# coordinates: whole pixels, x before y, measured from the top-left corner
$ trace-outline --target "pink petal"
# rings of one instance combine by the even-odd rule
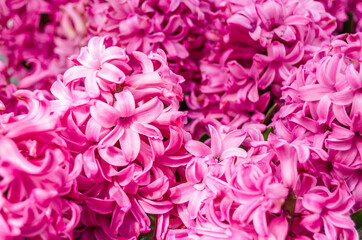
[[[266,215],[265,211],[262,210],[260,206],[259,208],[255,209],[257,210],[253,213],[253,224],[257,233],[263,237],[266,237],[268,234],[268,230],[267,226]]]
[[[245,131],[243,130],[233,130],[226,135],[223,140],[223,148],[230,148],[239,147],[244,141],[247,136]]]
[[[74,81],[85,77],[88,75],[90,70],[86,68],[83,66],[73,66],[66,71],[63,76],[63,81],[65,85],[68,85],[69,83]]]
[[[111,165],[116,166],[125,166],[129,164],[129,163],[125,158],[123,155],[123,152],[118,148],[114,146],[109,146],[109,147],[97,149],[102,159]]]
[[[137,158],[138,154],[139,154],[140,148],[141,143],[139,142],[141,141],[140,138],[139,134],[128,128],[125,128],[124,132],[120,139],[119,140],[121,146],[125,157],[127,161],[131,161]]]
[[[326,200],[324,196],[321,196],[316,194],[310,193],[306,193],[308,194],[305,194],[302,201],[303,207],[304,207],[308,210],[317,213],[321,213],[324,207]]]
[[[53,83],[51,87],[51,93],[58,99],[67,100],[71,101],[72,100],[71,96],[71,92],[70,88],[66,87],[64,83],[58,79],[58,80]]]
[[[121,210],[120,206],[118,205],[116,205],[113,212],[111,222],[109,228],[110,226],[110,230],[113,234],[117,234],[119,230],[119,229],[122,225],[124,220],[125,214],[125,212]]]
[[[198,183],[202,181],[206,175],[208,168],[207,164],[203,161],[198,159],[197,160],[189,162],[186,168],[186,177],[187,181],[195,183]]]
[[[117,60],[128,61],[128,57],[125,52],[123,48],[113,46],[105,49],[102,54],[100,61],[101,61],[102,65],[104,65],[104,63],[113,60]]]
[[[142,67],[143,73],[149,73],[154,72],[154,69],[152,61],[143,53],[141,52],[135,51],[132,53],[134,57],[138,60]]]
[[[304,55],[304,47],[302,43],[298,41],[294,48],[291,50],[285,58],[286,59],[284,60],[290,64],[294,65],[300,62],[302,59]]]
[[[175,204],[181,204],[187,202],[188,202],[195,190],[192,183],[186,182],[188,183],[183,183],[174,187],[170,188],[170,195],[171,201]]]
[[[146,213],[153,214],[163,214],[167,213],[173,208],[173,204],[169,201],[165,200],[161,201],[155,201],[140,197],[136,196],[136,198],[138,201],[141,207],[143,208]]]
[[[299,90],[299,95],[302,101],[318,101],[325,95],[331,92],[333,92],[333,90],[323,85],[319,84],[312,84],[314,85],[309,85],[300,87]]]
[[[289,225],[287,220],[284,216],[280,216],[272,219],[268,225],[269,231],[270,234],[274,234],[273,235],[276,239],[277,240],[282,240],[286,239],[289,231]]]
[[[136,132],[145,136],[155,139],[162,140],[163,138],[162,134],[161,134],[160,130],[152,125],[139,122],[135,122],[131,125],[131,129]]]
[[[84,83],[85,81],[85,86],[86,90],[90,97],[95,98],[97,98],[100,94],[100,90],[97,83],[97,72],[95,71],[91,71],[93,72],[89,72],[86,77]]]
[[[182,154],[183,155],[178,155],[170,156],[166,155],[160,156],[156,159],[157,163],[164,166],[175,167],[185,166],[191,159],[193,157],[189,154],[186,155]]]
[[[87,197],[85,201],[86,204],[89,208],[97,213],[103,214],[105,214],[103,215],[112,213],[116,205],[116,202],[113,200],[105,200],[96,198],[88,197]]]
[[[99,169],[98,168],[97,159],[95,158],[94,147],[93,147],[83,153],[83,163],[84,171],[85,175],[89,178],[93,178],[98,172]]]
[[[221,137],[218,131],[211,125],[209,125],[209,128],[211,136],[211,151],[213,156],[219,156],[221,154],[222,148],[222,142]]]
[[[121,124],[117,124],[107,135],[103,138],[102,139],[99,143],[100,146],[112,146],[120,139],[124,132],[124,129],[122,125]]]
[[[184,59],[188,57],[189,55],[189,53],[185,47],[185,46],[175,41],[165,41],[164,40],[163,45],[165,49],[168,54],[169,57],[176,57],[176,56],[182,59]]]
[[[190,140],[186,142],[185,147],[188,152],[195,156],[197,156],[204,157],[209,155],[212,153],[210,148],[203,143],[198,141],[192,140]]]
[[[353,90],[357,90],[361,88],[362,88],[362,81],[360,81],[361,77],[362,76],[358,73],[353,64],[351,64],[347,66],[346,71],[346,78],[348,81]]]
[[[362,93],[361,91],[357,91],[353,99],[352,105],[350,113],[350,117],[351,116],[359,115],[362,116]]]
[[[113,127],[120,118],[121,114],[120,112],[111,106],[101,101],[95,101],[94,106],[90,106],[90,111],[91,115],[97,123],[106,128],[110,128]]]
[[[286,54],[285,46],[281,43],[277,41],[274,41],[269,45],[267,51],[268,49],[268,56],[272,58],[272,59],[279,60],[284,59]]]
[[[77,61],[84,66],[89,69],[91,69],[95,70],[99,69],[100,65],[99,59],[91,54],[89,51],[90,49],[87,47],[82,47],[80,51],[80,53],[78,57],[77,56]]]
[[[337,92],[333,94],[332,94],[330,98],[333,103],[333,104],[344,105],[348,105],[352,103],[354,95],[353,94],[350,90],[344,90],[346,91]]]
[[[191,219],[195,219],[197,216],[204,201],[206,197],[206,192],[204,191],[200,191],[196,190],[198,191],[194,191],[194,193],[189,200],[188,209],[190,216]]]
[[[123,80],[124,82],[126,76],[125,76],[124,72],[114,65],[109,63],[104,63],[99,71],[97,71],[97,77],[101,78],[110,82],[116,83],[119,84],[123,83]]]
[[[152,182],[148,185],[144,187],[140,187],[138,192],[143,196],[148,199],[153,200],[161,200],[165,193],[168,191],[169,187],[169,181],[167,177],[165,176],[163,176],[159,178]]]
[[[293,144],[293,147],[295,150],[298,157],[298,161],[301,163],[306,163],[310,156],[310,152],[308,147],[305,145],[301,144],[299,145],[295,144],[294,146]]]
[[[341,106],[334,104],[333,103],[332,107],[334,115],[338,121],[342,124],[346,126],[350,126],[352,124],[352,120],[351,119],[347,113],[346,108],[345,106]]]
[[[260,79],[258,85],[261,89],[266,89],[274,80],[276,73],[274,67],[269,66]]]
[[[126,79],[125,82],[127,85],[131,86],[136,89],[153,88],[151,87],[158,88],[164,88],[168,87],[169,83],[165,81],[160,76],[158,72],[149,72],[151,73],[147,73],[134,75]]]
[[[247,157],[247,153],[244,149],[238,148],[229,148],[222,152],[220,159],[224,160],[225,159],[229,158],[234,157],[246,158]]]
[[[307,25],[311,20],[307,17],[300,15],[291,15],[287,17],[284,22],[287,25]]]
[[[167,146],[165,150],[168,154],[173,154],[179,151],[179,150],[183,144],[183,135],[182,130],[177,127],[173,126],[169,126],[170,134],[169,140]]]
[[[140,225],[140,230],[143,231],[147,232],[151,229],[149,227],[151,223],[150,220],[143,209],[140,205],[138,201],[133,197],[130,197],[130,198],[132,205],[131,211],[133,215]]]
[[[312,232],[319,232],[321,227],[322,221],[321,222],[321,217],[319,214],[315,213],[316,214],[311,214],[303,217],[302,221],[299,223],[303,226],[308,230]]]
[[[332,103],[330,99],[329,94],[325,95],[320,99],[320,100],[317,107],[318,121],[318,123],[322,124],[327,122],[328,120],[330,109]]]
[[[131,207],[131,203],[127,195],[122,189],[123,188],[119,187],[114,186],[110,188],[109,191],[110,198],[114,200],[123,212],[128,212],[132,206]]]
[[[90,39],[88,43],[88,49],[93,58],[97,59],[97,60],[101,58],[102,54],[105,50],[104,41],[106,37],[94,37]]]
[[[92,117],[87,123],[86,128],[85,134],[87,138],[87,140],[92,141],[99,142],[99,140],[102,128]]]
[[[247,78],[249,73],[248,70],[247,70],[236,61],[234,60],[227,62],[227,64],[228,68],[231,74],[235,76],[236,77]]]
[[[124,118],[132,116],[134,113],[135,115],[135,102],[134,98],[132,94],[129,90],[125,90],[123,91],[115,94],[116,102],[114,107],[120,112],[120,116]]]
[[[169,221],[170,221],[168,212],[167,214],[162,214],[158,215],[157,219],[156,228],[156,240],[159,240],[166,239],[166,234],[168,233],[169,229],[168,230],[169,225]]]
[[[325,234],[327,237],[327,239],[337,239],[337,229],[332,225],[334,224],[330,222],[325,219],[323,219],[324,226],[324,230]]]
[[[326,217],[330,223],[331,222],[334,226],[345,229],[350,229],[354,228],[355,225],[353,221],[350,217],[351,216],[342,215],[338,214],[338,213],[333,211],[329,211],[328,213],[328,217]]]
[[[146,123],[150,123],[157,119],[161,114],[163,110],[163,105],[161,101],[156,97],[155,97],[138,107],[135,112],[135,116],[134,117],[135,121]]]
[[[292,154],[292,150],[289,144],[280,142],[275,147],[276,153],[280,162],[281,170],[281,174],[284,184],[289,187],[294,188],[296,185],[298,178],[297,161],[296,157]]]

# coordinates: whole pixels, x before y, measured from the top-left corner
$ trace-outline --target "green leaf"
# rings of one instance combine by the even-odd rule
[[[270,133],[272,133],[270,132],[274,133],[274,131],[273,127],[268,127],[263,133],[264,140],[267,141]]]
[[[347,11],[348,19],[345,23],[344,21],[342,33],[351,33],[353,32],[354,24],[354,13],[352,12],[348,12]]]
[[[147,233],[141,233],[139,237],[138,236],[138,240],[151,240],[155,239],[156,220],[157,216],[155,215],[148,214],[148,216],[151,222],[151,231]]]
[[[204,142],[211,137],[206,133],[204,133],[199,137],[198,141]]]
[[[296,202],[298,197],[294,193],[293,191],[290,191],[286,200],[283,207],[284,214],[287,218],[288,220],[289,226],[293,226],[292,225],[294,219],[295,211]]]
[[[242,144],[238,147],[244,149],[246,151],[248,151],[248,148],[244,145]]]
[[[265,118],[262,123],[266,125],[269,125],[271,122],[272,118],[278,107],[278,104],[276,103],[274,103],[268,110],[265,116]]]
[[[362,209],[359,210],[351,215],[352,220],[355,222],[355,227],[357,230],[359,234],[361,240],[362,238]]]

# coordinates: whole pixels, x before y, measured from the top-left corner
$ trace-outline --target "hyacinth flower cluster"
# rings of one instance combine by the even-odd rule
[[[191,69],[197,71],[196,62],[192,60],[189,52],[201,49],[195,40],[203,42],[204,29],[200,26],[206,26],[208,21],[205,16],[211,7],[210,3],[194,1],[176,1],[171,4],[167,1],[89,1],[85,0],[79,1],[55,1],[52,5],[48,1],[40,0],[24,1],[1,1],[0,6],[1,13],[0,20],[0,30],[1,34],[0,41],[0,52],[7,60],[7,67],[14,77],[13,81],[18,83],[20,88],[49,88],[51,82],[55,81],[57,73],[63,73],[71,66],[67,58],[72,55],[78,53],[80,48],[85,45],[92,36],[107,36],[112,38],[118,46],[126,48],[126,52],[130,54],[136,50],[147,54],[158,49],[163,49],[171,61],[169,66],[175,71],[186,71]],[[184,59],[190,56],[190,60]]]
[[[276,117],[275,126],[278,135],[290,142],[301,140],[299,134],[303,134],[303,141],[308,145],[313,145],[321,149],[327,150],[328,156],[324,161],[312,163],[311,167],[332,177],[337,177],[345,181],[354,197],[357,209],[361,208],[362,204],[361,191],[361,148],[361,108],[360,104],[361,98],[361,71],[359,63],[362,39],[362,34],[340,35],[336,37],[328,44],[315,54],[314,58],[301,67],[285,82],[284,93],[285,104]]]
[[[192,87],[190,95],[185,97],[191,111],[189,115],[191,119],[189,129],[197,138],[204,130],[203,125],[212,124],[218,124],[215,120],[227,125],[231,125],[237,128],[244,125],[253,124],[263,130],[263,126],[255,125],[262,123],[267,106],[272,102],[276,102],[280,95],[281,82],[287,79],[292,69],[309,59],[311,54],[320,44],[329,39],[336,27],[336,19],[326,11],[321,3],[312,1],[276,0],[269,1],[221,1],[216,9],[214,23],[213,34],[207,33],[210,50],[200,61],[200,80],[196,81]]]
[[[217,130],[209,124],[211,138],[204,143],[193,140],[186,141],[185,147],[193,156],[191,160],[186,167],[184,182],[170,189],[171,199],[177,206],[177,216],[182,224],[187,227],[180,230],[178,224],[169,230],[168,239],[317,239],[358,239],[358,234],[349,215],[355,202],[345,182],[330,178],[317,177],[310,172],[305,171],[300,173],[296,168],[298,159],[302,159],[306,162],[326,160],[327,153],[320,149],[296,142],[289,143],[272,135],[269,141],[264,141],[264,137],[258,129],[250,128],[232,130],[228,127],[224,126]]]
[[[338,25],[338,31],[343,31],[344,30],[348,32],[360,32],[362,29],[362,23],[361,19],[362,13],[362,3],[357,0],[343,0],[339,1],[335,0],[317,0],[324,5],[327,11],[336,17]]]
[[[59,0],[50,2],[42,0],[29,0],[15,1],[4,0],[0,2],[0,58],[5,60],[8,74],[12,77],[8,80],[22,89],[49,89],[51,85],[57,78],[57,74],[62,73],[71,66],[68,57],[79,52],[80,47],[85,45],[87,41],[86,28],[84,17],[84,1],[72,1]]]
[[[217,129],[209,125],[211,138],[204,143],[193,140],[186,141],[185,147],[193,156],[191,160],[186,166],[184,182],[170,189],[172,202],[177,205],[177,215],[180,219],[182,224],[188,228],[182,229],[170,229],[168,237],[172,239],[254,239],[258,237],[271,237],[285,239],[288,232],[288,222],[281,208],[288,196],[289,190],[275,174],[276,166],[272,164],[274,153],[271,147],[260,145],[260,141],[265,142],[260,130],[251,128],[243,130],[237,129],[230,131],[228,127],[224,126]]]
[[[360,239],[362,231],[362,153],[361,120],[362,78],[361,69],[362,37],[362,4],[355,0],[244,0],[180,0],[172,1],[136,0],[122,1],[108,0],[54,1],[38,0],[24,1],[0,0],[0,239],[185,239],[242,239],[309,240]]]
[[[164,236],[168,227],[169,211],[174,207],[167,193],[175,183],[176,167],[186,164],[189,157],[183,147],[183,139],[188,135],[182,131],[184,116],[183,112],[178,111],[179,105],[182,95],[179,83],[185,79],[176,75],[169,69],[164,52],[152,53],[147,56],[140,52],[134,52],[130,55],[126,54],[125,49],[113,46],[111,40],[104,37],[97,37],[90,40],[87,47],[82,48],[79,55],[71,57],[75,65],[67,70],[52,86],[51,92],[57,98],[51,102],[52,110],[58,115],[65,130],[60,134],[68,146],[73,156],[83,163],[82,171],[76,182],[76,191],[71,199],[82,206],[82,214],[80,224],[75,231],[75,236],[81,239],[88,239],[93,235],[100,239],[110,238],[115,239],[119,236],[130,239],[150,231],[150,220],[147,214],[158,214],[157,225],[157,236]]]
[[[32,239],[70,239],[73,235],[73,231],[80,219],[81,207],[67,197],[72,193],[76,177],[80,174],[82,162],[73,159],[65,142],[57,133],[58,125],[57,118],[51,113],[50,102],[42,91],[32,92],[25,90],[17,90],[10,85],[1,89],[0,114],[0,184],[0,205],[1,239],[15,239],[20,236]]]

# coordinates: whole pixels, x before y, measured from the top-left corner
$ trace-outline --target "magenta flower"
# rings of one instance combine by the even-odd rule
[[[151,144],[158,144],[153,141],[162,141],[163,137],[159,129],[149,124],[158,118],[162,114],[163,108],[163,103],[156,97],[136,108],[134,98],[131,92],[127,90],[121,92],[114,95],[116,100],[113,107],[112,107],[101,101],[96,101],[93,106],[91,106],[90,111],[92,118],[100,125],[105,128],[114,128],[111,132],[100,141],[100,145],[106,147],[114,145],[116,141],[119,141],[122,149],[123,155],[126,161],[133,161],[138,155],[140,150],[141,144],[140,134],[147,136]]]
[[[360,126],[359,122],[360,116],[360,100],[359,66],[353,63],[354,59],[359,59],[358,54],[361,44],[361,36],[357,34],[348,36],[344,35],[338,36],[329,44],[316,53],[315,60],[311,60],[294,72],[285,84],[284,91],[284,98],[287,104],[282,107],[275,124],[278,135],[291,142],[303,138],[306,144],[316,149],[326,148],[329,155],[323,162],[314,167],[316,171],[322,171],[333,176],[337,175],[351,185],[351,192],[355,196],[357,210],[361,205],[360,198],[355,187],[359,185],[360,178],[355,175],[360,169],[360,163],[361,159],[358,153],[361,139],[359,132]],[[328,164],[332,164],[333,168],[332,173],[328,169]],[[318,163],[312,162],[312,166]]]
[[[210,125],[211,140],[207,142],[211,145],[192,140],[188,141],[184,147],[194,156],[185,168],[185,182],[170,189],[171,199],[177,206],[178,215],[183,224],[187,227],[187,231],[169,229],[169,239],[187,237],[199,239],[209,238],[222,239],[230,237],[241,237],[247,239],[253,239],[258,236],[262,237],[275,236],[275,228],[281,228],[285,237],[288,231],[288,224],[282,219],[271,220],[271,214],[281,213],[281,208],[288,194],[288,189],[272,175],[273,170],[271,161],[274,155],[270,148],[268,149],[266,144],[258,144],[264,140],[259,130],[254,129],[225,131],[225,128],[216,129]],[[238,146],[242,144],[248,148],[247,152]]]
[[[182,94],[179,84],[184,79],[173,73],[168,67],[165,54],[161,51],[147,55],[140,52],[134,52],[129,57],[122,48],[106,45],[106,37],[95,37],[90,40],[88,47],[82,48],[80,54],[71,58],[79,65],[72,67],[54,83],[51,89],[53,94],[57,99],[52,101],[53,111],[60,117],[64,130],[61,135],[67,143],[75,158],[83,162],[83,172],[77,179],[77,187],[72,200],[82,205],[83,211],[80,224],[74,234],[79,238],[85,238],[93,234],[100,238],[116,239],[120,236],[125,239],[136,239],[140,234],[149,232],[151,222],[147,214],[157,215],[157,239],[163,239],[169,224],[169,212],[174,207],[168,196],[169,188],[176,183],[175,173],[178,167],[186,165],[190,158],[183,146],[184,139],[189,138],[182,130],[184,114],[178,110]]]
[[[95,98],[99,96],[101,86],[105,91],[114,90],[111,87],[117,83],[119,84],[123,82],[125,78],[124,72],[116,66],[110,62],[114,60],[126,62],[129,61],[123,49],[115,47],[110,47],[106,48],[104,44],[105,38],[92,38],[89,42],[88,47],[83,47],[78,57],[73,59],[79,66],[72,67],[64,73],[64,83],[69,84],[81,78],[84,78],[85,88],[90,97]]]
[[[65,62],[67,62],[66,58],[60,57],[55,49],[56,44],[55,40],[60,38],[59,33],[63,23],[60,22],[61,9],[68,11],[63,9],[64,1],[54,1],[51,3],[40,0],[32,0],[30,1],[2,1],[0,4],[0,10],[2,13],[0,17],[0,40],[1,44],[0,51],[1,58],[6,57],[9,74],[18,80],[20,88],[29,89],[48,89],[56,78],[57,73],[63,73]],[[62,39],[67,41],[70,36],[63,36]]]
[[[142,2],[134,1],[130,1],[122,3],[105,2],[91,3],[88,15],[88,23],[92,36],[101,35],[107,35],[113,37],[130,54],[134,51],[141,51],[147,54],[159,48],[163,49],[169,58],[174,59],[184,59],[189,56],[188,49],[188,36],[196,35],[200,31],[195,23],[203,23],[203,14],[200,9],[201,5],[198,1],[178,1],[171,3],[168,1],[155,1],[151,0]]]
[[[362,23],[361,19],[362,13],[362,5],[359,1],[353,0],[343,0],[339,1],[333,0],[319,0],[319,2],[323,3],[327,11],[337,18],[338,22],[338,28],[341,32],[343,29],[343,24],[349,20],[348,12],[349,13],[353,13],[352,20],[350,24],[352,24],[351,25],[347,31],[349,31],[352,33],[356,33],[361,31]]]
[[[67,195],[71,194],[76,177],[80,174],[82,162],[73,159],[68,150],[65,143],[58,135],[57,118],[51,114],[50,105],[42,92],[31,92],[20,89],[13,94],[24,103],[17,103],[28,111],[19,111],[20,107],[14,109],[18,111],[11,112],[11,103],[6,99],[2,99],[5,106],[5,112],[1,114],[0,140],[1,144],[0,155],[0,193],[1,203],[0,218],[2,229],[0,236],[5,239],[12,238],[57,238],[72,239],[73,231],[80,219],[81,209],[77,204],[69,200]]]
[[[211,8],[205,11],[205,19],[209,16],[212,23],[211,29],[205,32],[207,50],[199,60],[199,68],[200,74],[196,75],[193,83],[185,82],[185,90],[191,92],[186,98],[186,102],[190,110],[189,115],[191,121],[187,128],[195,137],[199,137],[203,131],[207,131],[207,124],[217,124],[230,125],[236,128],[253,125],[263,131],[265,126],[260,125],[265,118],[263,114],[267,107],[272,96],[275,103],[281,95],[281,85],[289,76],[295,67],[311,58],[311,54],[318,49],[322,43],[328,41],[336,27],[335,19],[327,13],[321,3],[307,0],[299,2],[274,0],[272,1],[252,1],[238,2],[232,1],[214,2]]]
[[[313,176],[304,173],[296,189],[297,198],[295,208],[294,221],[298,222],[302,228],[295,228],[294,233],[299,236],[308,235],[307,232],[310,231],[310,236],[319,239],[334,239],[340,237],[338,236],[348,239],[358,239],[358,235],[354,227],[354,223],[350,218],[350,211],[354,203],[353,197],[349,192],[346,185],[344,183],[334,179],[329,182],[327,186],[321,186],[322,185],[317,184],[317,179]],[[328,187],[334,190],[328,190]]]
[[[361,71],[362,33],[333,36],[337,31],[358,31],[362,29],[362,3],[355,0],[217,0],[127,0],[67,1],[69,0],[0,1],[0,239],[144,239],[266,239],[273,240],[296,239],[359,239],[351,214],[362,208],[362,123],[362,75]]]

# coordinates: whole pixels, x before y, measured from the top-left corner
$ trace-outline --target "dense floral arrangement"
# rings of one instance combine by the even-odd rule
[[[53,0],[0,0],[0,239],[182,239],[186,240],[205,239],[332,240],[336,239],[359,240],[362,233],[362,2],[355,0],[138,0]]]

